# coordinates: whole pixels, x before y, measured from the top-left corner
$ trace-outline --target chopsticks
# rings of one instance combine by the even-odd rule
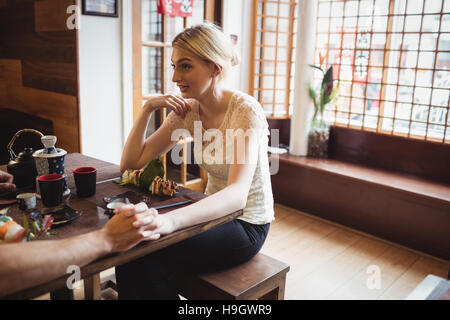
[[[178,206],[186,204],[192,203],[192,200],[186,200],[182,201],[173,203],[165,204],[157,206],[150,206],[150,208],[154,208],[154,209],[158,210],[171,207]]]

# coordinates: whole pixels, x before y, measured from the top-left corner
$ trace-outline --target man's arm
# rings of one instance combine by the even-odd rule
[[[139,227],[135,227],[132,223],[143,220],[151,222],[151,213],[142,213],[130,216],[125,211],[114,216],[102,229],[82,235],[61,240],[41,240],[25,243],[0,244],[0,296],[5,296],[23,289],[31,287],[57,278],[65,274],[69,265],[77,265],[81,267],[102,256],[114,252],[123,251],[131,248],[143,240],[157,240],[160,234],[146,233],[140,222]]]

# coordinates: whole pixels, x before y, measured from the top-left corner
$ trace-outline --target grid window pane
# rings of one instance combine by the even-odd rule
[[[147,96],[151,94],[162,93],[161,75],[162,55],[162,48],[142,47],[142,88],[143,96]]]
[[[450,32],[450,14],[445,14],[447,15],[443,15],[442,20],[441,27],[440,31],[443,32]]]
[[[193,4],[193,9],[192,16],[187,18],[187,26],[191,26],[199,24],[203,22],[205,13],[204,10],[204,1],[194,1]]]
[[[255,55],[251,58],[256,59],[254,73],[252,77],[252,88],[249,89],[259,93],[255,96],[262,105],[266,116],[271,117],[282,117],[289,118],[292,110],[293,91],[289,87],[294,87],[294,65],[292,61],[294,56],[296,23],[296,11],[297,1],[275,1],[257,0],[257,16],[255,28],[255,43],[260,46],[256,46]],[[328,35],[330,19],[326,18],[318,24],[318,28],[322,28],[324,34],[323,43],[328,43]],[[329,2],[321,5],[317,13],[329,17],[331,4]]]
[[[144,42],[157,41],[162,41],[162,15],[157,13],[157,8],[156,1],[148,0],[142,0],[142,39]]]
[[[380,132],[427,138],[431,137],[440,139],[446,143],[450,143],[450,122],[449,118],[450,78],[450,0],[356,0],[340,1],[318,0],[319,6],[324,8],[317,19],[325,23],[329,18],[333,27],[329,34],[325,31],[317,34],[316,63],[320,54],[328,56],[324,68],[333,67],[339,91],[339,97],[334,106],[327,106],[327,110],[334,110],[326,117],[336,123],[349,126],[370,128]],[[314,83],[320,82],[320,74],[315,73]],[[331,3],[330,15],[325,14]],[[342,15],[336,14],[339,10]]]
[[[439,13],[441,10],[442,4],[442,0],[426,0],[424,6],[424,12],[425,14],[434,13]]]
[[[167,16],[166,19],[166,32],[165,40],[166,42],[170,42],[174,39],[176,35],[184,30],[184,22],[182,17],[173,17]]]

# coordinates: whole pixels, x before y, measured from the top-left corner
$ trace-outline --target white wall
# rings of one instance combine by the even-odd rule
[[[79,56],[80,107],[82,154],[118,164],[120,160],[123,142],[122,103],[122,32],[121,21],[122,17],[120,13],[118,18],[81,15],[78,44]]]
[[[233,34],[238,35],[238,42],[235,49],[239,54],[241,59],[240,64],[232,68],[226,80],[226,84],[233,89],[238,89],[244,92],[248,91],[250,64],[250,50],[251,14],[251,1],[245,0],[223,0],[223,15],[222,20],[224,33],[228,35]]]

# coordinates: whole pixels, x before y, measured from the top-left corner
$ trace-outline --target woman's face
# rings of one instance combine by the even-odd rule
[[[214,64],[205,61],[197,57],[192,55],[181,49],[174,47],[172,54],[172,61],[173,75],[172,80],[180,89],[183,98],[191,98],[198,99],[210,90],[212,89],[212,84],[214,79],[215,68]]]

